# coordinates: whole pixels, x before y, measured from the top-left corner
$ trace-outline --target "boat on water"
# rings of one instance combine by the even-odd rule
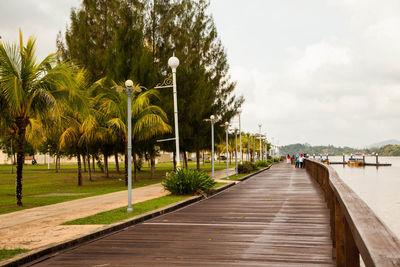
[[[348,166],[361,167],[365,165],[365,163],[363,159],[359,158],[349,158],[347,162],[347,164]]]

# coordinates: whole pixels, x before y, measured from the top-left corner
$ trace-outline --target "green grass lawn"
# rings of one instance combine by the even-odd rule
[[[127,207],[118,208],[110,211],[103,212],[90,216],[66,222],[61,225],[82,225],[105,224],[109,224],[124,220],[159,208],[164,207],[170,204],[189,198],[191,196],[179,196],[169,195],[165,196],[138,203],[133,205],[133,212],[127,213]]]
[[[4,249],[0,249],[0,260],[4,260],[5,259],[10,258],[18,254],[29,251],[25,249],[14,249],[10,250]]]
[[[10,172],[10,165],[0,165],[0,214],[7,213],[29,208],[53,204],[66,201],[125,190],[124,179],[124,165],[120,163],[120,173],[115,172],[115,164],[110,164],[110,178],[105,178],[105,174],[96,166],[96,172],[92,173],[93,181],[89,181],[87,172],[83,174],[83,186],[77,186],[77,166],[74,164],[69,164],[61,165],[61,170],[58,174],[54,170],[47,170],[47,165],[41,165],[24,165],[23,180],[23,207],[16,206],[15,202],[15,167],[13,175]],[[150,179],[150,169],[146,163],[138,174],[138,181],[133,183],[133,188],[135,188],[161,182],[167,172],[171,171],[174,168],[172,162],[156,164],[155,174],[155,178]],[[45,194],[61,194],[71,193],[78,193],[82,195],[37,196]],[[215,170],[227,168],[224,162],[221,163],[215,162]],[[203,171],[211,172],[211,164],[207,163],[201,166]],[[189,162],[189,168],[196,168],[196,162]]]

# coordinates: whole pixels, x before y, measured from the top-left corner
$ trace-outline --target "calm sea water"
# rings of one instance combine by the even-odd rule
[[[385,162],[392,163],[392,166],[388,167],[377,167],[373,166],[357,167],[353,167],[338,165],[331,165],[337,172],[342,179],[355,191],[386,224],[400,239],[400,157],[379,157],[379,162],[383,163]],[[375,163],[375,157],[366,157],[366,163]],[[329,157],[330,161],[342,161],[342,157]]]

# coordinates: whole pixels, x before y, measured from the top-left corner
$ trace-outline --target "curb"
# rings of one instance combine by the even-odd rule
[[[50,257],[55,253],[84,243],[98,239],[122,230],[125,228],[162,215],[171,212],[216,195],[225,190],[237,184],[238,183],[227,183],[227,184],[213,190],[206,198],[202,196],[193,196],[188,199],[177,202],[153,211],[148,212],[110,225],[106,225],[103,229],[97,230],[83,236],[47,246],[22,253],[11,258],[0,261],[0,266],[20,266],[24,264],[30,263],[34,264]],[[241,178],[237,180],[240,182],[248,179],[253,176],[269,169],[273,164],[265,168]]]

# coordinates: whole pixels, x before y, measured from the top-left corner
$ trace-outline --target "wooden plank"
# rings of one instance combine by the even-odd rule
[[[332,255],[332,246],[329,211],[324,201],[324,195],[317,185],[315,185],[304,169],[296,169],[290,164],[278,164],[267,171],[259,174],[211,198],[174,212],[123,230],[117,233],[60,253],[37,263],[37,266],[175,266],[334,266]]]

